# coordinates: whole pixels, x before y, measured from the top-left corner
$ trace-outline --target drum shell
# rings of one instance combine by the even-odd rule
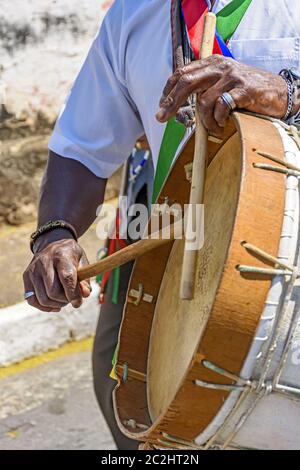
[[[120,335],[118,359],[116,368],[119,379],[119,384],[115,391],[114,398],[116,414],[121,429],[127,436],[156,443],[162,441],[166,442],[166,435],[188,441],[192,441],[212,422],[228,396],[229,392],[217,390],[207,390],[195,385],[196,380],[228,384],[228,379],[206,369],[200,361],[205,358],[221,367],[239,375],[252,343],[271,284],[270,277],[261,277],[257,283],[252,277],[243,276],[235,269],[238,264],[253,264],[253,258],[240,243],[246,240],[275,255],[278,251],[284,207],[285,184],[283,175],[278,173],[264,172],[253,167],[253,163],[262,161],[256,150],[284,157],[284,151],[279,134],[271,123],[251,116],[236,114],[234,121],[228,128],[223,144],[230,148],[230,140],[237,137],[232,137],[237,130],[241,149],[240,155],[241,175],[237,210],[230,243],[222,276],[204,333],[199,341],[192,360],[169,408],[152,424],[148,409],[146,383],[149,341],[155,307],[155,303],[143,302],[137,306],[130,302],[126,304]],[[145,292],[157,298],[167,262],[172,246],[172,241],[156,252],[143,256],[136,262],[128,292],[142,284]],[[183,204],[188,202],[189,184],[184,178],[184,166],[191,161],[193,150],[192,138],[176,162],[160,195],[160,202],[168,195],[169,200],[179,201]],[[137,378],[129,375],[123,383],[124,364],[141,375]],[[220,150],[220,144],[212,143],[210,147],[210,158]],[[248,298],[255,285],[255,295],[251,303]],[[262,260],[255,259],[256,266],[265,266]],[[149,276],[149,270],[154,274]]]

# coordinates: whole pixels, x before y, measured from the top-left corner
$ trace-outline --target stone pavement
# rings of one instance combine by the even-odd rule
[[[27,370],[0,379],[0,450],[114,450],[114,445],[112,439],[98,408],[93,391],[91,372],[91,353],[88,351],[71,354]]]

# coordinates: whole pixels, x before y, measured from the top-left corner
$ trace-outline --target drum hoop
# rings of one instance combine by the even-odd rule
[[[155,423],[154,423],[146,430],[142,432],[137,432],[135,431],[132,433],[129,432],[120,420],[118,416],[118,410],[117,401],[116,397],[118,392],[117,388],[114,395],[114,401],[116,414],[119,426],[124,433],[130,437],[136,436],[141,439],[152,439],[152,442],[156,442],[155,441],[160,432],[159,430],[161,425],[165,420],[170,418],[167,416],[160,416]],[[199,359],[195,358],[186,374],[182,384],[186,381],[186,379],[192,375],[198,360]],[[236,124],[237,129],[239,130],[241,125],[240,121],[245,122],[243,116],[239,117],[238,114],[235,118]],[[176,396],[174,400],[178,402],[178,396]],[[249,159],[250,155],[246,157]],[[252,123],[250,127],[253,127]],[[252,150],[249,147],[248,150]],[[280,195],[281,188],[279,192]],[[168,416],[169,410],[167,414]],[[274,142],[271,143],[274,144]]]

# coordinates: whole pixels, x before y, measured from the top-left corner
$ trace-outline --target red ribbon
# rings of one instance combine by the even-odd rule
[[[208,11],[208,8],[206,0],[182,0],[182,7],[185,21],[191,45],[196,59],[200,59],[200,46],[202,43],[204,28],[204,20],[205,16]],[[218,54],[222,55],[222,51],[216,38],[215,38],[213,54]]]
[[[126,242],[125,240],[120,238],[120,213],[119,209],[117,209],[116,218],[116,222],[115,229],[113,237],[109,239],[108,248],[108,256],[112,255],[114,253],[122,248],[126,247]],[[111,272],[112,271],[106,271],[103,276],[100,287],[100,294],[99,301],[102,305],[105,301],[104,295]]]

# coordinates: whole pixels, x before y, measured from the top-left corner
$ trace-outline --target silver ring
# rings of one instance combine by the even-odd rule
[[[35,292],[31,291],[27,292],[25,292],[24,295],[24,299],[26,300],[34,296],[35,296]]]
[[[224,92],[221,96],[221,98],[231,111],[232,111],[237,108],[237,106],[233,98],[230,93],[226,92]]]

